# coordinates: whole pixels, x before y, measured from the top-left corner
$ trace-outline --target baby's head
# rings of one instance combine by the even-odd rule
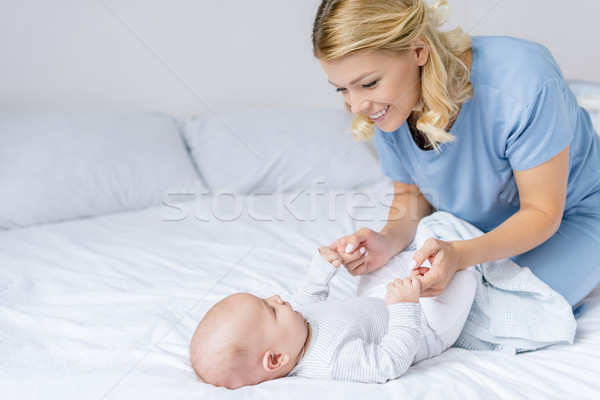
[[[213,306],[200,322],[193,336],[190,347],[190,359],[195,372],[204,382],[233,389],[248,385],[252,385],[287,375],[299,361],[308,338],[309,328],[303,316],[277,295],[263,299],[248,293],[236,293],[225,298]]]

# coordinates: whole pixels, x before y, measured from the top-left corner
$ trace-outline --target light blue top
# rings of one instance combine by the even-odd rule
[[[412,138],[406,122],[394,132],[384,132],[377,128],[375,136],[383,173],[399,182],[417,185],[428,200],[437,210],[449,212],[469,222],[485,232],[494,229],[519,209],[519,199],[513,171],[530,169],[549,160],[570,145],[570,166],[565,213],[600,213],[600,137],[595,133],[588,113],[578,105],[550,52],[540,44],[509,37],[472,37],[473,60],[470,80],[474,90],[474,97],[463,104],[456,121],[450,131],[457,139],[453,142],[440,145],[440,152],[420,150]]]

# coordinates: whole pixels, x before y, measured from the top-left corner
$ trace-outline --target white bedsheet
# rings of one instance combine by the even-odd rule
[[[0,232],[0,399],[248,399],[253,398],[320,399],[598,399],[600,391],[600,287],[585,300],[590,309],[580,319],[574,346],[556,346],[536,352],[513,356],[497,352],[472,352],[454,348],[435,358],[415,365],[399,379],[379,385],[286,378],[232,391],[207,385],[196,379],[188,360],[188,344],[196,324],[211,305],[233,291],[250,291],[263,297],[276,293],[288,297],[304,274],[315,248],[362,226],[381,228],[388,210],[376,199],[374,207],[355,208],[353,216],[372,220],[358,221],[348,217],[345,202],[359,199],[346,195],[319,195],[311,216],[310,198],[304,194],[292,201],[294,195],[243,197],[241,217],[221,207],[228,199],[222,196],[218,209],[222,222],[212,215],[209,222],[197,220],[191,203],[186,203],[190,215],[181,221],[168,221],[179,211],[164,206],[138,211],[10,231]],[[333,281],[332,297],[352,296],[357,280],[342,270]],[[203,210],[216,209],[210,198],[203,196]],[[270,214],[272,221],[259,221],[248,214],[264,218]],[[330,200],[335,197],[337,206],[335,211]]]

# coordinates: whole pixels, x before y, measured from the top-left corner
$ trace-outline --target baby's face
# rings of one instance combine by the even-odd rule
[[[266,298],[260,298],[248,293],[235,293],[223,299],[209,310],[196,329],[190,345],[190,358],[195,371],[201,379],[208,383],[232,389],[247,385],[251,385],[286,375],[296,363],[309,334],[309,327],[302,314],[293,310],[289,303],[285,302],[277,295]]]
[[[256,318],[260,322],[264,329],[266,345],[279,351],[286,352],[293,358],[300,353],[304,345],[308,335],[308,324],[301,313],[294,310],[288,302],[283,301],[279,295],[274,295],[268,298],[261,298],[255,297],[259,306],[255,308]]]

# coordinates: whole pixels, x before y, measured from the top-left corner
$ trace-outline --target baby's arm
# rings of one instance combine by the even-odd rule
[[[388,331],[379,344],[371,343],[359,338],[354,339],[348,342],[339,349],[334,361],[334,366],[332,371],[334,379],[370,383],[383,383],[391,379],[395,379],[405,373],[412,363],[419,348],[422,338],[422,333],[420,329],[421,319],[421,307],[419,303],[420,283],[416,278],[397,279],[388,284],[386,298],[389,311],[389,324]]]
[[[327,300],[329,293],[329,282],[336,273],[342,262],[341,257],[333,250],[327,247],[320,247],[314,256],[306,276],[300,283],[298,287],[292,303],[294,307],[323,301]]]

